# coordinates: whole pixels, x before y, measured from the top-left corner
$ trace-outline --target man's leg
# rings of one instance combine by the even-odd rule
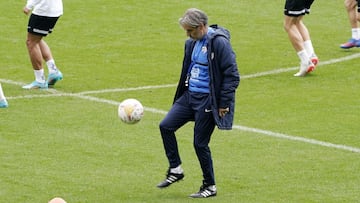
[[[302,37],[303,41],[303,46],[307,53],[311,61],[315,66],[318,64],[319,60],[315,53],[312,43],[311,39],[310,34],[307,28],[301,19],[296,25],[298,30],[300,33]]]
[[[345,0],[344,3],[345,8],[347,12],[349,21],[351,28],[358,28],[357,11],[356,6],[357,8],[357,4],[356,0]]]
[[[181,167],[181,159],[179,154],[177,140],[176,141],[175,131],[181,127],[193,117],[193,113],[188,103],[188,94],[187,92],[177,100],[172,107],[165,117],[161,122],[159,126],[164,148],[166,156],[167,156],[169,164],[169,168],[165,179],[156,186],[159,188],[165,188],[169,186],[173,183],[178,181],[184,178],[183,171]]]
[[[213,163],[211,152],[209,145],[211,138],[211,136],[215,128],[215,123],[212,112],[205,111],[205,109],[211,109],[210,100],[210,96],[205,96],[200,100],[198,100],[197,105],[197,111],[195,115],[194,137],[194,141],[193,143],[195,150],[197,156],[202,170],[203,176],[203,182],[201,186],[199,191],[190,195],[190,197],[195,198],[205,198],[209,197],[216,196],[217,192],[215,184],[215,179]]]
[[[40,39],[39,45],[43,59],[46,61],[48,61],[52,59],[53,59],[53,58],[50,48],[46,42],[42,39],[41,41]]]
[[[28,32],[26,44],[27,46],[28,52],[33,69],[34,70],[35,80],[33,83],[23,86],[24,89],[33,89],[46,88],[49,86],[46,84],[44,72],[42,65],[43,56],[41,50],[40,43],[42,40],[43,36],[34,34],[29,32]]]
[[[284,24],[284,28],[288,35],[288,37],[292,45],[296,52],[298,52],[304,49],[303,44],[304,40],[303,40],[302,36],[297,27],[297,25],[301,19],[300,18],[300,17],[285,16]]]
[[[63,77],[62,73],[58,69],[53,58],[51,50],[47,43],[43,40],[41,40],[40,43],[39,43],[43,59],[44,59],[47,65],[49,73],[47,82],[49,87],[50,87],[54,86],[56,82],[63,79]]]
[[[30,59],[34,70],[38,70],[42,69],[42,62],[43,58],[42,51],[40,46],[40,42],[41,42],[43,37],[40,35],[36,35],[28,32],[27,39],[26,43]]]
[[[344,3],[345,8],[347,12],[349,21],[351,28],[351,34],[352,32],[351,38],[348,42],[341,44],[340,47],[344,49],[347,49],[355,47],[360,47],[360,31],[358,19],[357,4],[356,0],[345,0]]]
[[[204,184],[207,185],[215,185],[215,178],[214,174],[213,163],[210,149],[209,144],[211,137],[215,127],[215,123],[212,114],[212,112],[201,112],[202,115],[197,119],[195,123],[194,138],[194,146],[203,174],[204,180]]]
[[[297,54],[300,59],[300,69],[298,73],[294,74],[294,76],[304,76],[307,74],[306,73],[310,72],[315,68],[314,64],[310,61],[310,57],[307,53],[304,47],[304,40],[303,35],[305,36],[305,40],[309,38],[307,29],[303,30],[302,26],[306,27],[302,24],[302,20],[303,16],[293,17],[295,16],[289,16],[285,15],[284,26],[284,28],[288,35],[290,41]],[[297,28],[301,26],[301,31]],[[307,37],[306,35],[307,32]]]

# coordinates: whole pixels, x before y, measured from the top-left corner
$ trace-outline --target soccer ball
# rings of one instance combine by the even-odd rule
[[[144,109],[142,105],[138,100],[131,98],[127,99],[126,99],[119,104],[118,111],[118,115],[121,120],[125,123],[130,124],[134,124],[138,122],[142,119],[144,113]]]

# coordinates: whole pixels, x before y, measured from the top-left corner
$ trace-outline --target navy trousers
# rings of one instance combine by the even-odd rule
[[[215,184],[215,180],[213,167],[213,163],[209,146],[210,139],[215,127],[215,122],[211,111],[210,110],[210,98],[209,94],[197,93],[186,91],[174,104],[159,126],[165,151],[169,162],[170,168],[174,168],[181,164],[181,159],[179,154],[177,140],[174,132],[188,122],[193,121],[195,122],[194,129],[194,134],[193,145],[203,173],[204,180],[204,184],[213,185]]]

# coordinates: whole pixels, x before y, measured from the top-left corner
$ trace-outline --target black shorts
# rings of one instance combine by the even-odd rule
[[[295,17],[304,15],[310,13],[310,8],[314,0],[286,0],[285,4],[284,13],[285,15],[290,16],[295,16]]]
[[[52,32],[59,17],[53,17],[41,16],[33,14],[31,14],[28,24],[28,32],[37,35],[46,36]]]

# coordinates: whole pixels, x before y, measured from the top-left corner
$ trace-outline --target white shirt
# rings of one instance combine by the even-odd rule
[[[62,15],[63,13],[63,7],[62,0],[27,0],[26,8],[33,11],[32,12],[33,14],[41,16],[54,17],[58,17]]]

